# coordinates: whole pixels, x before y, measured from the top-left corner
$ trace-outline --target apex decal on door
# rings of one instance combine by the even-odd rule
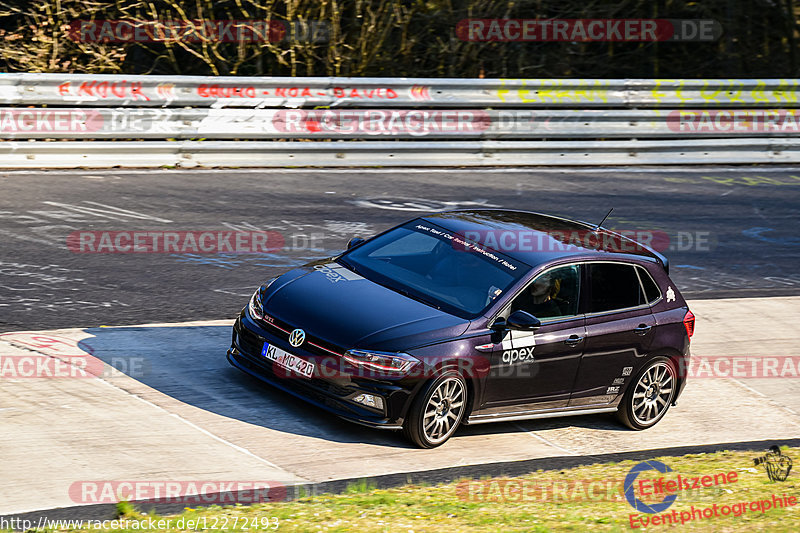
[[[532,362],[534,359],[534,346],[517,349],[507,350],[502,353],[502,361],[507,364],[513,364],[516,362],[524,363],[525,362]]]
[[[506,364],[533,362],[534,358],[534,349],[536,342],[534,333],[513,330],[503,339],[502,348],[503,348],[502,359],[503,363]]]

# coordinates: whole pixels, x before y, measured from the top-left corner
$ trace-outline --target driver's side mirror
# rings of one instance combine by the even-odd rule
[[[347,248],[348,250],[365,242],[365,238],[357,237],[357,236],[350,239],[347,244]]]
[[[541,321],[528,312],[521,310],[513,311],[506,320],[507,327],[511,329],[530,331],[537,329],[541,326]]]

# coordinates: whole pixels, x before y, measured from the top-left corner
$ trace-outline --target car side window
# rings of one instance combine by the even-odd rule
[[[634,265],[618,263],[591,263],[587,265],[590,284],[590,295],[589,312],[593,313],[611,311],[639,306],[648,303],[637,274]]]
[[[513,301],[509,311],[525,310],[539,319],[564,318],[577,315],[578,311],[580,288],[579,265],[570,265],[549,270],[534,278]]]
[[[648,304],[651,304],[661,297],[661,293],[656,283],[648,271],[641,266],[637,266],[636,269],[639,274]]]

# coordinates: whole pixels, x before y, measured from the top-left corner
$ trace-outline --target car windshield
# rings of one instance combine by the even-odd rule
[[[464,318],[473,318],[479,316],[529,270],[530,266],[492,250],[487,251],[474,247],[459,236],[423,220],[416,220],[386,233],[344,254],[339,258],[339,262],[366,278],[432,306]]]

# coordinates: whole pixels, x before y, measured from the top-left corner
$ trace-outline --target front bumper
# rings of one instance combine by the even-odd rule
[[[237,319],[233,327],[231,348],[227,352],[227,359],[235,367],[281,390],[346,420],[370,427],[396,430],[402,428],[403,418],[411,398],[412,390],[393,382],[386,382],[360,377],[356,378],[338,370],[333,378],[290,376],[285,372],[276,372],[276,364],[261,355],[261,347],[267,342],[317,365],[324,364],[322,358],[290,346],[286,341],[249,318],[245,311]],[[370,394],[380,396],[384,403],[383,409],[370,408],[352,401],[358,394]]]

